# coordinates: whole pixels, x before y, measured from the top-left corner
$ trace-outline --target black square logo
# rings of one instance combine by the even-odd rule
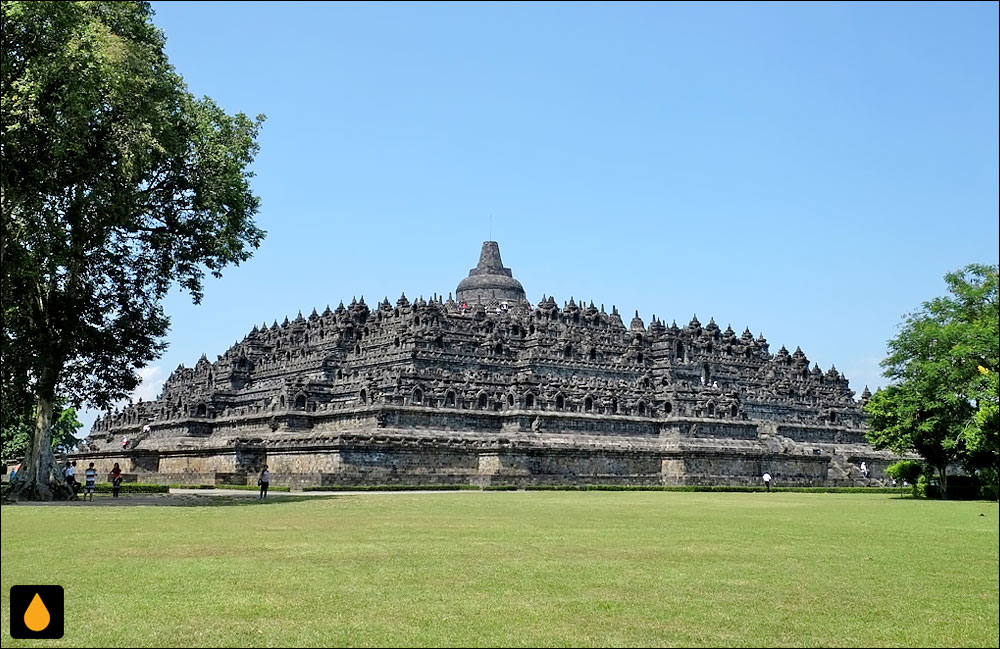
[[[10,636],[16,639],[58,639],[64,635],[64,591],[62,586],[54,585],[23,585],[10,588]]]

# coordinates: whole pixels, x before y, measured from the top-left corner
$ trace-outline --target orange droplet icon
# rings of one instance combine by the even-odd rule
[[[49,624],[51,619],[49,611],[45,606],[38,593],[36,593],[24,614],[24,622],[27,628],[34,632],[40,632],[46,628]]]

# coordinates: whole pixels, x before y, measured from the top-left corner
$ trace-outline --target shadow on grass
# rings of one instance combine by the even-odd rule
[[[888,499],[893,500],[911,502],[931,503],[950,502],[958,503],[963,502],[970,503],[979,503],[998,504],[997,501],[980,498],[940,498],[915,496],[908,494],[904,495],[891,495]]]
[[[284,504],[309,501],[338,499],[344,497],[338,495],[304,496],[290,495],[260,499],[256,496],[218,495],[209,495],[185,495],[176,497],[180,501],[170,506],[179,506],[198,507],[202,506],[215,507],[246,506],[279,506]]]
[[[279,506],[283,504],[307,501],[326,500],[345,497],[341,495],[319,495],[315,496],[293,495],[271,497],[261,500],[256,495],[168,494],[133,494],[114,499],[108,496],[99,496],[93,501],[49,501],[45,502],[29,501],[4,502],[4,506],[55,506],[80,508],[157,507],[221,507],[244,506]]]

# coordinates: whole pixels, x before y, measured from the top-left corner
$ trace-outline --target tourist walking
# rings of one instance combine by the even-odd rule
[[[771,481],[772,480],[771,475],[767,472],[765,472],[762,477],[763,483],[765,487],[768,492],[770,491]]]
[[[268,468],[268,465],[264,465],[263,469],[258,480],[258,484],[260,487],[259,499],[263,499],[267,497],[267,493],[269,485],[270,476]]]
[[[869,474],[866,462],[862,461],[860,467],[860,468],[863,478],[867,479]]]
[[[96,478],[97,472],[95,468],[95,464],[91,462],[85,472],[85,477],[84,500],[86,500],[87,495],[90,494],[90,500],[93,501],[96,484]]]
[[[112,486],[112,492],[113,498],[118,498],[121,484],[122,481],[121,470],[118,462],[115,462],[112,470],[109,475]]]

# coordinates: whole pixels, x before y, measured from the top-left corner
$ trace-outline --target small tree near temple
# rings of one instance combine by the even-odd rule
[[[923,465],[919,462],[908,460],[900,460],[886,468],[886,474],[898,483],[902,495],[903,483],[910,485],[914,497],[916,494],[917,482],[923,471]]]

